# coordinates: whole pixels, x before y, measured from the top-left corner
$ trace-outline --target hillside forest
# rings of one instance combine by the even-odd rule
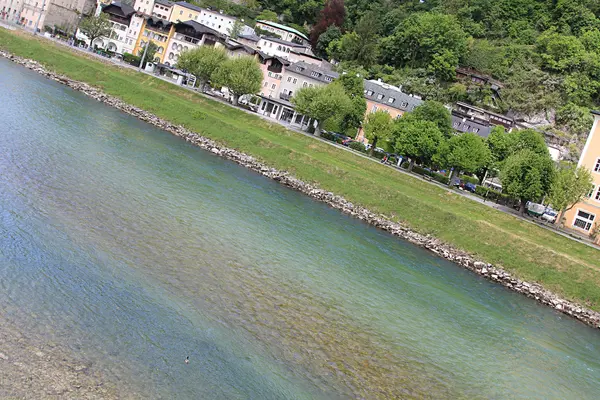
[[[600,2],[592,0],[326,0],[241,0],[240,4],[230,3],[225,0],[200,0],[200,5],[220,8],[247,21],[267,19],[293,26],[309,35],[316,55],[339,62],[338,70],[359,72],[367,79],[381,79],[387,83],[399,86],[406,92],[445,103],[462,101],[514,116],[517,121],[527,123],[557,138],[562,138],[580,148],[591,126],[590,109],[600,107]],[[469,79],[457,79],[457,67],[491,78],[495,85],[474,83]]]

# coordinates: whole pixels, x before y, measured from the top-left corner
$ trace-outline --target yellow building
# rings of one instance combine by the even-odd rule
[[[594,122],[578,163],[578,167],[581,166],[590,170],[592,174],[594,186],[585,200],[573,206],[570,210],[565,213],[564,219],[566,227],[588,235],[599,232],[595,239],[595,244],[600,244],[600,149],[600,112],[592,112],[594,116]]]
[[[195,21],[199,21],[201,14],[203,10],[201,7],[181,1],[181,2],[174,3],[169,18],[169,22],[175,22],[179,21],[184,22],[192,20]]]
[[[174,24],[171,23],[158,18],[148,18],[143,21],[133,54],[142,55],[146,43],[150,41],[154,42],[158,47],[154,60],[163,63],[165,59],[168,44],[175,31]]]

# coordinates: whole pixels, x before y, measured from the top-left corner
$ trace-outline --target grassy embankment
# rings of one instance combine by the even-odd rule
[[[462,197],[416,178],[397,173],[376,163],[294,132],[218,102],[209,100],[178,87],[146,75],[108,65],[42,39],[35,39],[27,35],[0,29],[0,47],[16,55],[37,60],[50,69],[78,80],[87,82],[110,94],[227,145],[257,157],[273,167],[289,171],[302,180],[316,183],[321,187],[343,196],[353,202],[402,222],[420,232],[431,234],[451,244],[474,254],[489,262],[500,265],[524,279],[536,281],[568,298],[600,310],[600,253],[596,250]]]

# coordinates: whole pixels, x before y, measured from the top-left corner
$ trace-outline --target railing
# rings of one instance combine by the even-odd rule
[[[288,101],[292,98],[292,95],[283,93],[280,93],[279,95],[280,99]]]
[[[280,74],[275,73],[271,72],[268,72],[268,76],[276,79],[281,80],[283,76]]]
[[[175,39],[178,40],[188,42],[194,44],[198,44],[200,40],[199,39],[190,37],[179,33],[176,33],[175,35]]]

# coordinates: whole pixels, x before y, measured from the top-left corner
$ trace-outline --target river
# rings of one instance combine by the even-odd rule
[[[497,398],[592,399],[600,393],[600,335],[597,331],[437,257],[241,167],[192,146],[160,130],[0,58],[0,324],[26,333],[30,344],[59,348],[61,357],[83,361],[125,397],[184,399]],[[5,354],[19,354],[18,342],[1,349]]]

